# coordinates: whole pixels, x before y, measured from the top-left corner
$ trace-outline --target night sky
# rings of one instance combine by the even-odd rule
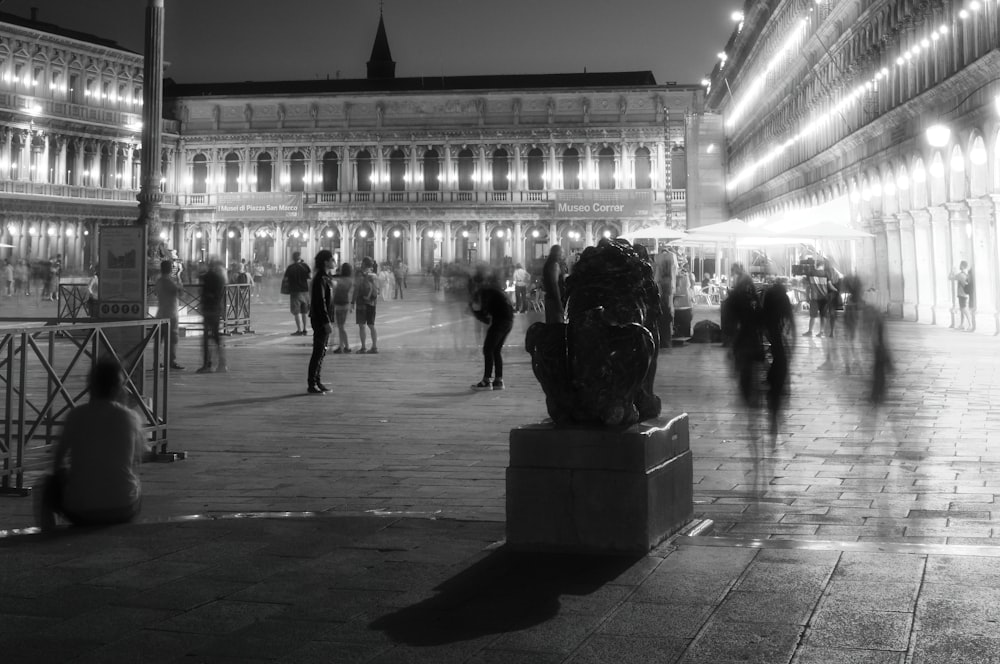
[[[384,0],[384,17],[398,77],[456,75],[652,70],[658,82],[697,83],[709,73],[735,26],[729,15],[743,4],[741,0]],[[255,80],[291,80],[363,77],[378,23],[379,0],[166,0],[166,75],[182,83]],[[27,17],[31,6],[39,7],[38,19],[113,40],[131,51],[142,52],[145,0],[0,0],[0,11]]]

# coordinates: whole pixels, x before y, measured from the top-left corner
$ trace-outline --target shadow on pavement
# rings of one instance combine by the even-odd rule
[[[303,391],[282,395],[272,395],[255,398],[244,398],[227,401],[208,401],[198,404],[193,404],[187,407],[195,409],[204,408],[214,408],[230,406],[245,406],[258,403],[263,404],[271,404],[279,400],[288,399],[297,399],[301,397],[310,397],[315,396],[308,394],[304,389]]]
[[[520,552],[500,549],[435,588],[437,593],[434,597],[386,615],[373,621],[368,628],[385,632],[394,642],[417,646],[434,646],[472,639],[486,635],[512,632],[529,628],[549,620],[559,612],[561,595],[587,596],[623,574],[643,556],[593,556]]]

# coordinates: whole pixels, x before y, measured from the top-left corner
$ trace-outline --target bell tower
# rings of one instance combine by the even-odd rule
[[[367,64],[367,79],[390,79],[395,78],[395,63],[392,59],[382,14],[380,10],[380,17],[376,36],[370,58]]]

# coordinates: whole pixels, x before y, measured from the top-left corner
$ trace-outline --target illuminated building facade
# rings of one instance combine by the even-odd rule
[[[95,232],[99,223],[128,223],[136,218],[136,195],[139,184],[139,134],[141,117],[142,57],[108,41],[35,21],[0,13],[0,242],[12,246],[0,248],[0,258],[46,259],[62,253],[67,271],[84,271],[96,249]]]
[[[339,261],[403,259],[414,272],[441,262],[529,263],[544,256],[553,242],[572,250],[651,225],[685,226],[686,151],[688,120],[700,111],[705,92],[698,86],[657,85],[650,72],[414,78],[397,78],[381,19],[365,79],[181,85],[169,80],[165,84],[160,237],[186,260],[220,259],[285,265],[295,250],[308,258],[320,249],[331,249]],[[94,254],[78,237],[99,220],[134,218],[137,187],[142,57],[105,42],[0,14],[0,122],[7,137],[5,158],[19,167],[0,170],[5,237],[18,238],[33,225],[44,235],[53,226],[71,266],[85,265]],[[49,255],[51,248],[17,245],[0,256]],[[47,167],[25,173],[25,155]],[[27,149],[28,135],[44,147]]]
[[[786,230],[806,222],[829,221],[871,233],[872,237],[857,243],[827,244],[843,271],[855,270],[876,292],[878,303],[894,316],[942,325],[957,325],[954,283],[948,278],[963,260],[972,264],[979,331],[1000,332],[1000,253],[996,229],[996,211],[1000,186],[997,97],[1000,92],[1000,54],[998,46],[1000,8],[995,0],[816,0],[812,2],[773,0],[747,2],[741,19],[709,81],[707,108],[722,115],[728,156],[726,188],[730,214],[755,224]]]

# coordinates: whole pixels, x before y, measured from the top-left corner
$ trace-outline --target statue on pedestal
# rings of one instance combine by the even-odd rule
[[[627,426],[658,416],[661,410],[661,400],[651,392],[658,356],[660,300],[651,265],[644,247],[634,247],[626,240],[602,239],[597,246],[585,250],[566,281],[568,323],[536,323],[529,328],[526,337],[526,350],[531,354],[533,370],[545,393],[548,413],[556,424]]]

